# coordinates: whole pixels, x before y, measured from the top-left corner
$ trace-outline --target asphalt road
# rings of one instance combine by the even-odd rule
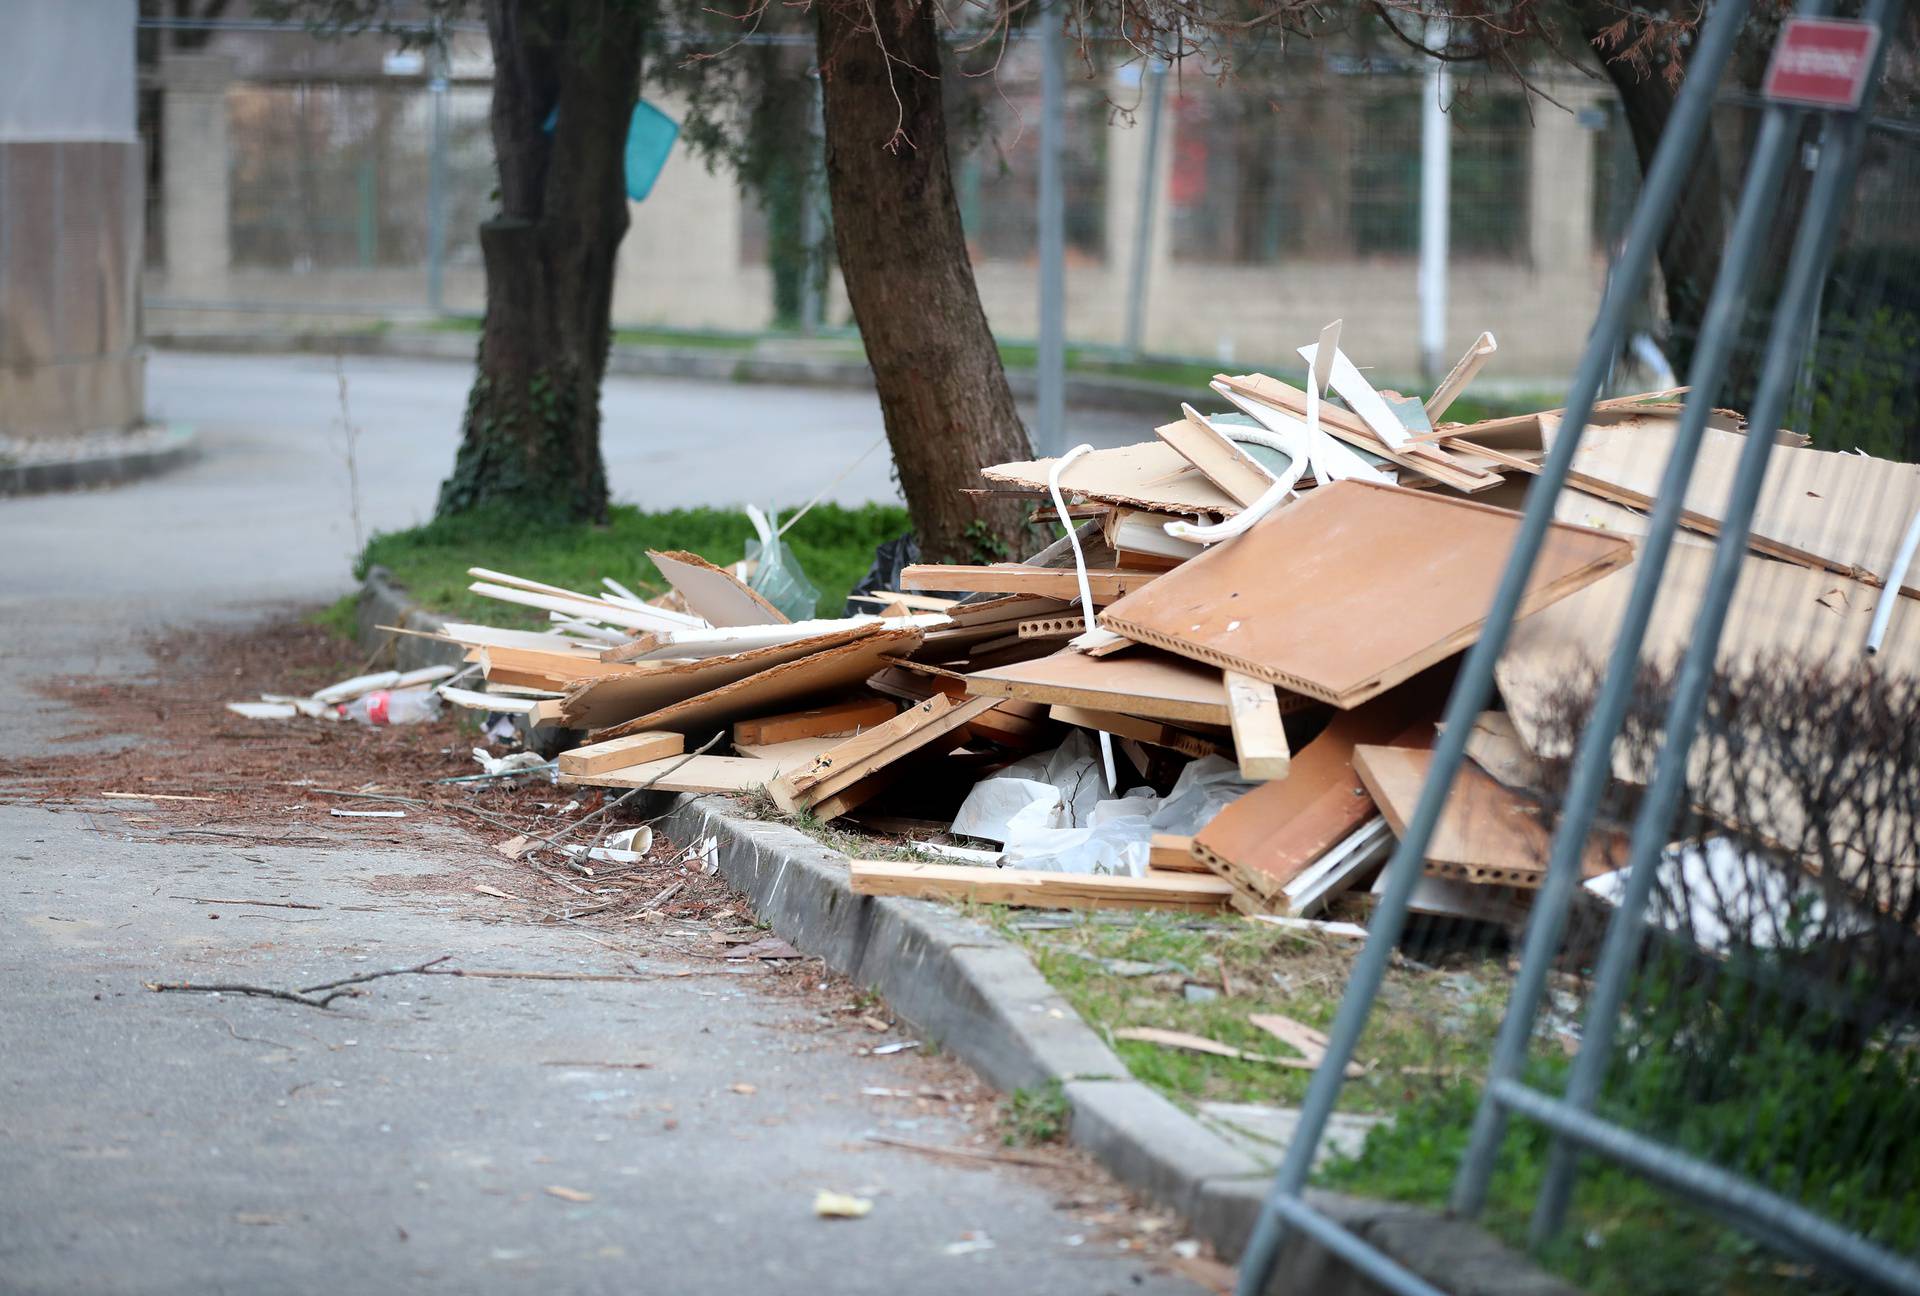
[[[873,1131],[938,1145],[967,1136],[959,1115],[860,1092],[922,1084],[938,1063],[861,1053],[869,1037],[757,978],[641,948],[619,953],[564,930],[517,921],[465,887],[442,886],[449,871],[497,867],[471,840],[422,827],[399,849],[160,843],[129,828],[127,802],[64,813],[7,801],[0,789],[0,1293],[677,1292],[832,1293],[1184,1292],[1194,1290],[1082,1224],[1089,1203],[1115,1200],[1111,1184],[1079,1185],[1077,1207],[1022,1170],[967,1167],[869,1143]],[[111,491],[0,501],[0,757],[41,750],[73,729],[74,717],[35,696],[29,682],[53,674],[141,671],[140,634],[163,625],[257,616],[266,608],[343,593],[352,531],[332,363],[309,358],[160,356],[151,369],[154,411],[199,429],[204,457],[170,476]],[[847,394],[615,380],[607,391],[608,459],[617,496],[643,503],[803,500],[879,434],[872,401]],[[398,527],[423,515],[451,456],[466,372],[456,365],[350,360],[365,527]],[[391,978],[336,1014],[261,999],[150,994],[142,981],[192,979],[298,985],[452,953],[471,967],[659,973],[640,984]],[[810,1209],[817,1188],[859,1192],[876,1203],[867,1219],[828,1223]],[[877,455],[835,493],[859,501],[887,490]],[[318,909],[206,906],[181,897],[283,897]]]

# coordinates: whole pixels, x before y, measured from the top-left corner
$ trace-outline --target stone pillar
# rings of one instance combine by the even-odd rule
[[[1576,112],[1592,100],[1590,96],[1568,98],[1556,93],[1574,112],[1547,105],[1537,106],[1529,143],[1529,253],[1536,275],[1586,273],[1593,255],[1593,133],[1581,125]]]
[[[162,216],[164,269],[170,294],[195,298],[219,293],[231,269],[229,226],[230,186],[229,126],[227,91],[236,76],[232,55],[167,53],[161,66],[163,97],[162,138]]]

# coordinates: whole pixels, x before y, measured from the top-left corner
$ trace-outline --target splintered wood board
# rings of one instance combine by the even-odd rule
[[[781,776],[769,789],[778,804],[791,812],[809,808],[823,822],[864,802],[885,786],[874,781],[874,776],[889,772],[908,756],[937,753],[960,745],[966,724],[997,704],[994,698],[975,698],[956,705],[940,693],[880,726],[833,746],[810,763]]]
[[[867,697],[846,700],[811,709],[741,721],[734,725],[732,739],[736,746],[744,744],[766,745],[826,735],[851,733],[890,720],[899,709],[886,699]]]
[[[1173,750],[1195,758],[1219,753],[1221,744],[1204,736],[1180,729],[1161,721],[1067,705],[1053,705],[1048,712],[1050,718],[1066,723],[1101,731],[1140,742]]]
[[[1080,707],[1168,721],[1222,725],[1230,724],[1225,685],[1218,670],[1165,654],[1143,651],[1101,660],[1066,649],[1046,657],[978,672],[966,677],[967,691],[977,695],[1009,697],[1035,702]]]
[[[1196,468],[1170,445],[1156,441],[1093,451],[1077,459],[1060,474],[1062,492],[1097,500],[1175,514],[1210,513],[1228,516],[1239,511],[1240,504]],[[1047,491],[1052,459],[1000,464],[981,470],[989,481]]]
[[[1195,835],[1194,854],[1216,871],[1269,903],[1283,903],[1287,885],[1377,813],[1352,766],[1353,749],[1361,743],[1392,743],[1413,747],[1429,743],[1445,700],[1445,672],[1436,672],[1359,708],[1336,714],[1325,729],[1293,754],[1287,779],[1263,784],[1229,804]]]
[[[1232,889],[1224,880],[1200,874],[1154,875],[1144,878],[1062,873],[1038,870],[911,862],[853,861],[851,865],[852,888],[856,894],[1005,904],[1030,907],[1084,909],[1119,908],[1161,908],[1217,912],[1227,907]]]
[[[667,732],[645,732],[605,742],[585,745],[560,754],[557,761],[560,774],[581,776],[597,774],[680,754],[684,751],[683,735]]]
[[[624,669],[571,689],[554,711],[556,721],[575,728],[607,729],[675,702],[713,690],[776,666],[870,637],[880,638],[890,652],[902,652],[919,642],[919,631],[887,631],[873,624],[743,653],[685,662],[624,664]],[[618,736],[660,726],[638,725],[607,736]]]
[[[1427,871],[1473,883],[1536,889],[1544,876],[1554,836],[1534,805],[1501,786],[1471,762],[1463,762],[1426,851]],[[1353,766],[1396,837],[1402,836],[1417,804],[1432,762],[1431,750],[1361,744],[1354,751]],[[1583,873],[1591,878],[1624,862],[1622,844],[1602,831],[1589,842],[1583,857]]]
[[[669,793],[741,793],[768,784],[778,776],[779,768],[774,762],[754,758],[696,755],[691,757],[675,756],[589,775],[560,775],[561,783],[624,789],[652,786],[651,790]]]
[[[571,653],[492,645],[472,648],[466,656],[482,666],[482,673],[489,682],[525,687],[562,689],[579,681],[617,676],[628,668]]]
[[[1255,503],[1273,484],[1275,479],[1240,447],[1209,424],[1189,406],[1182,405],[1183,419],[1155,428],[1156,435],[1196,468],[1225,493],[1243,507]]]
[[[923,564],[903,568],[901,583],[906,586],[976,592],[1036,594],[1065,600],[1077,597],[1079,588],[1076,572],[1014,564],[971,566]],[[1156,570],[1135,570],[1090,569],[1087,574],[1089,593],[1095,601],[1112,601],[1147,585],[1163,573]]]
[[[695,554],[679,551],[659,552],[648,550],[648,556],[671,586],[680,593],[689,608],[714,627],[729,627],[787,623],[791,620],[734,574]]]
[[[1920,466],[1857,455],[1775,445],[1771,452],[1747,545],[1756,551],[1781,560],[1883,583],[1910,521],[1920,509]],[[1574,456],[1568,480],[1581,488],[1635,508],[1650,509],[1678,433],[1677,421],[1645,416],[1587,429]],[[1716,535],[1747,436],[1707,427],[1683,502],[1682,524],[1703,534]],[[1920,564],[1907,572],[1900,593],[1920,599]],[[1541,419],[1548,448],[1560,433],[1557,419]]]
[[[1441,495],[1349,480],[1324,486],[1101,612],[1099,624],[1120,634],[1344,708],[1352,708],[1469,646],[1477,637],[1521,520],[1519,513]],[[1522,615],[1565,596],[1631,560],[1632,545],[1620,537],[1554,523],[1540,554],[1521,608]]]
[[[887,655],[910,651],[920,642],[919,630],[881,630],[776,665],[683,699],[595,735],[596,740],[651,729],[669,729],[685,733],[725,727],[738,719],[838,694],[878,670]]]

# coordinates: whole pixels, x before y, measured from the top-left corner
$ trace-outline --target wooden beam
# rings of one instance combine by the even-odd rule
[[[561,753],[557,763],[560,774],[579,776],[594,775],[681,754],[684,750],[684,736],[672,732],[650,731],[602,742],[589,744]]]
[[[1199,874],[1142,878],[930,863],[852,860],[851,866],[852,889],[858,894],[991,903],[1048,908],[1090,909],[1111,908],[1162,908],[1219,912],[1227,906],[1233,888],[1221,878]]]
[[[1253,782],[1286,778],[1289,769],[1291,756],[1280,713],[1276,687],[1265,681],[1231,670],[1223,672],[1237,760],[1242,777]]]
[[[1211,872],[1207,865],[1192,853],[1192,836],[1156,833],[1151,840],[1149,865],[1152,870],[1170,872],[1205,874]]]
[[[561,774],[560,782],[616,788],[648,788],[661,792],[736,793],[767,785],[778,776],[779,768],[775,762],[751,758],[696,755],[691,757],[674,756],[591,775],[579,776]]]
[[[1056,703],[1049,708],[1048,714],[1052,719],[1179,752],[1195,758],[1218,754],[1221,745],[1207,738],[1150,718]]]

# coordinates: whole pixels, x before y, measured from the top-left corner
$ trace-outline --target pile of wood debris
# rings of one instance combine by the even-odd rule
[[[1373,390],[1330,333],[1306,348],[1307,389],[1260,374],[1218,377],[1212,387],[1236,412],[1206,417],[1189,408],[1141,444],[984,468],[984,493],[1033,497],[1038,521],[1070,520],[1071,532],[1022,563],[910,566],[867,615],[791,623],[733,573],[684,552],[651,555],[675,593],[647,603],[619,589],[587,595],[475,568],[474,591],[552,614],[549,633],[448,625],[488,681],[487,692],[448,691],[452,700],[585,734],[557,763],[566,782],[677,792],[768,792],[785,812],[912,838],[932,859],[854,863],[856,891],[1051,906],[1226,908],[1293,921],[1359,912],[1418,796],[1454,667],[1476,637],[1517,530],[1524,489],[1559,430],[1558,410],[1461,426],[1439,420],[1494,346],[1486,334],[1426,402]],[[1677,390],[1599,404],[1498,674],[1501,702],[1477,726],[1467,767],[1431,846],[1416,911],[1510,920],[1540,883],[1550,832],[1535,795],[1542,706],[1554,686],[1607,649],[1622,616],[1644,517],[1680,422]],[[1920,467],[1817,451],[1781,432],[1725,648],[1733,656],[1780,648],[1858,659],[1883,586],[1920,597],[1894,557],[1920,502]],[[1655,659],[1676,662],[1700,601],[1718,511],[1746,430],[1736,414],[1713,418],[1648,646]],[[1877,662],[1910,672],[1920,660],[1920,618],[1900,600]]]

